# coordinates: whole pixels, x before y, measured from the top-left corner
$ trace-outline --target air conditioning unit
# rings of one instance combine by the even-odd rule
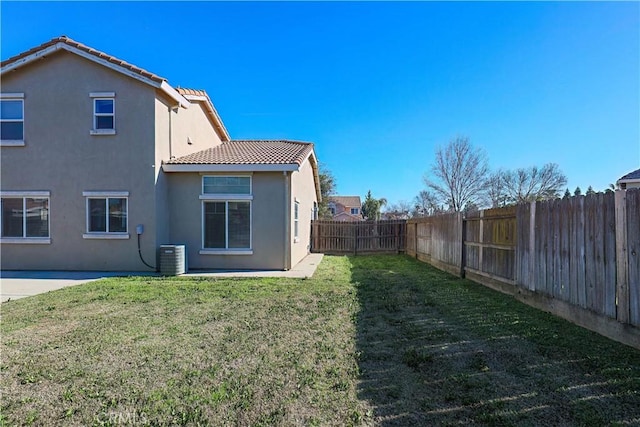
[[[185,245],[160,245],[160,274],[167,276],[174,276],[186,273],[185,250]]]

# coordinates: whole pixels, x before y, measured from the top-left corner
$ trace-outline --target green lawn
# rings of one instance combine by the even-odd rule
[[[2,304],[1,349],[2,425],[23,425],[455,425],[473,423],[492,425],[575,425],[640,424],[640,352],[523,305],[510,298],[464,280],[460,280],[404,256],[325,257],[313,279],[171,279],[149,278],[110,279]]]

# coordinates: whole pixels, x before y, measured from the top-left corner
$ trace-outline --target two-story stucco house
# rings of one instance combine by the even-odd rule
[[[166,79],[62,36],[1,62],[1,103],[0,260],[2,269],[102,270],[141,271],[147,269],[142,260],[157,267],[160,245],[177,243],[186,247],[189,269],[289,269],[302,259],[309,251],[310,222],[316,213],[320,193],[317,164],[313,144],[293,141],[233,141],[205,91],[171,87]]]
[[[331,196],[329,199],[328,206],[329,210],[332,215],[332,219],[336,221],[363,221],[364,219],[361,212],[361,203],[360,196]]]

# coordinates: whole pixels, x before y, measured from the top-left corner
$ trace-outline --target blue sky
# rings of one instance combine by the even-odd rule
[[[315,142],[318,157],[336,176],[339,194],[364,196],[367,190],[392,202],[411,199],[424,187],[423,178],[433,162],[435,150],[458,135],[468,136],[473,144],[486,150],[492,169],[526,167],[555,161],[567,176],[572,192],[575,187],[603,189],[626,173],[640,167],[640,3],[596,2],[534,3],[514,2],[350,2],[234,2],[120,2],[0,2],[2,60],[62,34],[167,78],[172,85],[207,90],[233,139],[291,139]]]

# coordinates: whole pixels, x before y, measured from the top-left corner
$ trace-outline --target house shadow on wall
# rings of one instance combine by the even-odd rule
[[[620,357],[609,340],[516,302],[512,298],[442,272],[405,256],[350,256],[353,283],[357,289],[360,311],[357,317],[357,346],[360,374],[358,397],[373,407],[373,423],[384,426],[484,424],[491,425],[585,424],[636,421],[640,418],[640,397],[632,389],[640,383],[640,353],[627,353],[611,367],[608,362]],[[582,353],[560,345],[567,333],[577,340],[585,339],[591,348]],[[593,346],[597,347],[599,356],[593,357]],[[626,383],[619,388],[615,377]],[[597,375],[608,370],[607,376]]]

